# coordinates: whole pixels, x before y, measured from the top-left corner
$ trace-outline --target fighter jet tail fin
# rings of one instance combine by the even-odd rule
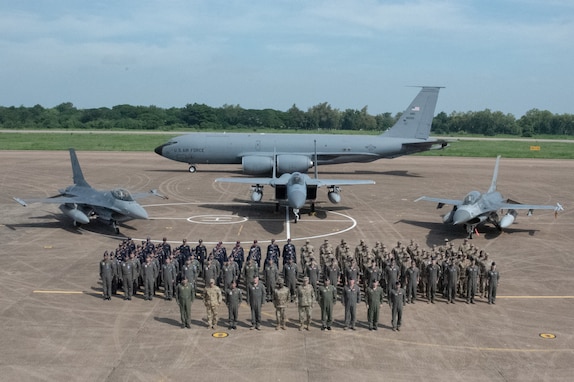
[[[496,160],[492,181],[490,187],[488,191],[489,193],[492,192],[496,191],[499,163],[501,156],[499,155]]]
[[[86,182],[74,149],[70,148],[69,150],[73,174],[73,181],[75,185],[79,186],[90,187],[90,185]]]
[[[422,87],[419,93],[404,112],[396,123],[381,135],[385,137],[400,138],[405,138],[428,139],[430,132],[433,119],[439,91],[441,87]]]

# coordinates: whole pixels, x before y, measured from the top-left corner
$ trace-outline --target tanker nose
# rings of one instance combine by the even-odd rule
[[[159,155],[162,156],[163,156],[163,149],[166,145],[167,144],[163,144],[159,146],[154,149],[154,152]]]

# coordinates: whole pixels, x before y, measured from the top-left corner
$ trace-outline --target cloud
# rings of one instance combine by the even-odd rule
[[[254,107],[288,107],[295,103],[302,107],[334,98],[339,109],[379,102],[381,92],[412,84],[449,85],[456,82],[467,93],[478,84],[516,103],[522,97],[507,94],[524,82],[537,88],[536,93],[547,94],[540,86],[557,83],[572,84],[568,64],[574,60],[570,39],[574,34],[573,5],[565,0],[504,0],[487,2],[474,0],[359,0],[253,0],[181,0],[76,2],[48,0],[44,2],[3,2],[0,6],[0,48],[2,52],[0,78],[6,91],[0,95],[0,104],[33,104],[45,100],[50,104],[66,101],[97,107],[119,101],[166,106],[184,104],[191,101],[206,102],[216,105],[238,103]],[[395,111],[403,107],[398,105],[370,111]],[[455,103],[475,98],[457,96]],[[398,96],[407,98],[411,95],[400,89]],[[88,89],[104,89],[101,96]],[[453,104],[452,109],[464,109]]]

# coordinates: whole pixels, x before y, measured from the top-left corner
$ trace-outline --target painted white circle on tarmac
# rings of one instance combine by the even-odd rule
[[[246,222],[248,219],[245,217],[236,216],[232,215],[199,215],[197,216],[193,216],[186,219],[189,223],[206,224],[234,224]]]
[[[357,226],[357,222],[352,216],[339,212],[319,209],[331,215],[330,222],[337,222],[343,226],[338,229],[312,235],[292,236],[290,231],[289,214],[286,214],[285,221],[285,239],[276,238],[276,243],[286,242],[288,237],[294,242],[298,242],[309,239],[310,240],[323,239],[332,236],[336,236],[352,230]],[[258,220],[236,215],[210,214],[204,215],[197,215],[186,218],[174,216],[164,217],[156,217],[150,216],[149,220],[173,220],[186,221],[193,224],[216,225],[220,225],[244,223]],[[144,205],[145,208],[157,208],[187,205],[200,205],[205,203],[197,202],[183,202],[181,203],[167,203]],[[91,231],[79,228],[81,232],[94,234],[119,240],[126,239],[123,236],[111,235]],[[211,203],[221,205],[243,205],[246,203]],[[299,221],[301,225],[311,222],[311,219],[303,218]],[[259,244],[267,244],[271,240],[259,240]],[[162,242],[157,238],[152,237],[151,241],[157,243]],[[207,245],[216,244],[217,242],[203,241]],[[135,241],[143,241],[146,239],[131,237]],[[236,243],[234,241],[222,243],[227,245]],[[176,241],[167,241],[173,244],[180,243]]]

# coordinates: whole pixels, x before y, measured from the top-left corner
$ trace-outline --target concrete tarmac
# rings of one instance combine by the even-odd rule
[[[574,161],[513,159],[502,158],[497,187],[504,197],[530,204],[563,204],[566,210],[555,218],[553,211],[536,211],[530,218],[522,211],[512,226],[500,233],[492,226],[483,226],[471,243],[488,252],[501,274],[497,303],[490,306],[481,298],[472,306],[459,299],[453,306],[440,297],[436,304],[428,304],[421,295],[415,305],[406,305],[401,332],[392,332],[390,308],[383,304],[378,332],[367,330],[365,304],[358,306],[359,325],[356,331],[343,331],[343,305],[337,303],[333,331],[320,331],[320,309],[315,305],[311,330],[299,332],[297,307],[289,306],[287,331],[276,331],[273,304],[264,304],[262,331],[250,330],[250,311],[245,303],[240,308],[240,322],[235,332],[226,328],[227,308],[221,305],[218,329],[207,329],[205,308],[200,298],[192,306],[192,329],[181,329],[177,304],[158,297],[146,302],[139,293],[132,301],[124,301],[121,294],[103,302],[97,267],[104,251],[116,248],[121,239],[129,236],[140,241],[149,236],[157,242],[165,235],[174,247],[185,237],[193,245],[202,237],[209,250],[221,239],[229,249],[239,239],[246,250],[256,238],[264,249],[272,237],[282,246],[290,236],[299,250],[307,237],[317,250],[325,238],[335,247],[343,237],[353,249],[363,238],[372,249],[377,239],[389,247],[414,240],[424,249],[451,239],[457,248],[465,236],[463,229],[442,224],[441,216],[449,207],[438,210],[433,203],[413,201],[421,195],[461,198],[470,190],[486,191],[490,185],[495,159],[407,157],[371,163],[319,167],[323,178],[373,179],[377,185],[344,187],[340,205],[329,204],[325,190],[319,190],[317,212],[313,217],[304,211],[297,225],[287,218],[284,207],[276,214],[270,187],[264,191],[263,205],[249,203],[249,186],[214,183],[215,177],[240,176],[239,166],[199,166],[199,173],[189,174],[184,164],[169,161],[151,153],[77,152],[87,181],[99,190],[122,185],[134,193],[156,188],[170,200],[152,197],[139,201],[147,208],[151,220],[122,223],[120,236],[98,221],[76,229],[55,205],[34,204],[24,209],[11,198],[49,197],[71,183],[69,152],[0,151],[0,238],[0,379],[8,381],[316,381],[365,380],[484,381],[543,381],[572,380],[574,373],[574,235],[573,193]]]

